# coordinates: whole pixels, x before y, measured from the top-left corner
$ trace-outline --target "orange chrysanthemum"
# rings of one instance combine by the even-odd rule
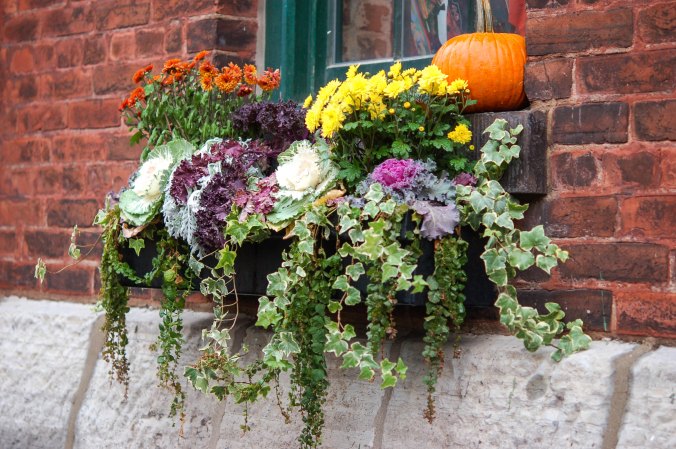
[[[211,91],[213,87],[213,82],[214,78],[210,76],[204,76],[200,77],[200,82],[201,86],[204,91]]]
[[[134,83],[139,83],[144,78],[146,73],[148,73],[153,70],[153,66],[152,64],[140,69],[134,74],[132,79]]]
[[[194,58],[194,61],[199,61],[203,59],[207,56],[209,52],[205,50],[204,50],[197,53]]]
[[[166,61],[163,68],[163,73],[167,73],[171,74],[179,70],[182,63],[182,61],[181,60],[177,58],[173,58]]]
[[[229,93],[233,91],[237,87],[239,80],[231,77],[226,71],[214,78],[214,82],[219,89],[224,92]]]
[[[121,103],[118,109],[121,112],[125,109],[129,107],[129,98],[127,98]]]
[[[144,100],[146,98],[144,89],[141,87],[136,87],[131,93],[129,97],[129,99],[130,105],[134,105],[136,102]]]
[[[227,67],[223,67],[222,72],[227,75],[229,79],[238,83],[242,80],[243,73],[241,68],[236,64],[230,62]]]
[[[245,64],[244,67],[244,79],[246,83],[252,85],[256,85],[257,83],[257,71],[255,66],[250,64]]]
[[[175,79],[174,75],[168,75],[163,79],[161,83],[165,86],[173,84],[176,79]]]
[[[256,81],[263,91],[270,91],[278,88],[280,84],[281,76],[279,69],[273,70],[270,68],[263,73],[263,75]]]
[[[252,87],[251,86],[246,84],[242,84],[239,88],[236,96],[243,97],[250,95],[253,91]]]

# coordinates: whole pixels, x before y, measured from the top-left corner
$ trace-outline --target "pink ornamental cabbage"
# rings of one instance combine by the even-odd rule
[[[410,159],[388,159],[375,167],[371,175],[372,180],[392,189],[401,190],[411,188],[417,174],[426,168],[420,162]]]

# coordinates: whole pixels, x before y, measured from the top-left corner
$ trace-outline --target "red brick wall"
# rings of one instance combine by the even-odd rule
[[[543,220],[548,233],[570,252],[572,259],[549,277],[523,280],[521,286],[529,299],[551,298],[565,304],[594,328],[624,334],[676,337],[676,150],[676,0],[528,0],[527,42],[529,58],[526,80],[527,92],[532,108],[546,111],[549,119],[549,162],[550,194],[536,205],[532,220]]]
[[[255,56],[258,0],[124,0],[120,1],[28,0],[2,0],[0,14],[0,79],[3,103],[0,112],[0,293],[16,292],[34,297],[55,296],[93,300],[97,294],[96,257],[87,260],[61,275],[47,277],[45,288],[39,289],[33,276],[33,267],[38,256],[45,258],[50,268],[55,269],[69,262],[64,256],[72,226],[76,223],[83,231],[83,241],[95,242],[97,234],[91,223],[107,192],[121,189],[138,162],[139,148],[128,145],[129,133],[121,121],[118,106],[133,86],[131,77],[136,69],[151,62],[158,68],[170,57],[188,57],[203,49],[215,50],[216,59],[252,62]]]
[[[528,0],[527,38],[529,54],[526,85],[532,108],[545,111],[549,121],[549,196],[533,204],[529,221],[545,223],[548,233],[571,252],[572,260],[549,276],[527,271],[518,282],[524,302],[537,303],[547,298],[562,303],[572,314],[582,316],[590,328],[620,334],[676,337],[676,123],[676,84],[675,0]],[[220,59],[253,60],[256,42],[256,0],[129,1],[3,0],[0,17],[2,105],[0,116],[0,293],[18,292],[33,297],[56,296],[93,300],[96,292],[96,260],[86,261],[61,276],[48,276],[46,288],[39,289],[32,275],[36,257],[45,257],[53,268],[64,264],[71,225],[78,223],[91,243],[97,238],[89,225],[106,192],[121,188],[136,164],[139,149],[128,147],[126,130],[120,121],[116,106],[132,86],[130,78],[136,68],[151,62],[157,65],[169,57],[185,57],[203,49],[216,49]]]

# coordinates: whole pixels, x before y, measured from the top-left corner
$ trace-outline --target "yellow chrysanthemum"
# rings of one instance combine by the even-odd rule
[[[319,113],[312,108],[306,112],[305,123],[308,130],[312,133],[316,131],[319,126]]]
[[[345,117],[339,107],[332,105],[330,105],[322,111],[321,116],[322,136],[326,138],[332,137],[334,133],[340,129],[343,121]]]
[[[337,80],[330,81],[324,86],[320,89],[318,93],[316,98],[315,105],[320,105],[319,108],[323,108],[328,102],[330,98],[340,86],[341,82]]]
[[[385,87],[384,91],[384,95],[389,98],[395,98],[403,92],[407,90],[405,82],[402,80],[393,80]]]
[[[369,96],[372,100],[381,97],[384,91],[388,84],[387,79],[385,72],[381,70],[377,74],[372,76],[368,81]]]
[[[468,83],[466,80],[460,79],[456,79],[450,83],[448,87],[449,93],[453,93],[466,90],[468,87]]]
[[[447,81],[446,80],[447,76],[435,65],[429,65],[420,72],[420,77],[418,81],[419,91],[425,93],[432,95],[446,94]]]
[[[355,76],[357,73],[359,66],[360,65],[351,65],[346,73],[346,78],[349,79]]]
[[[312,95],[309,95],[305,100],[303,104],[303,107],[304,109],[308,109],[312,103]]]
[[[396,61],[390,68],[388,75],[391,78],[397,78],[401,73],[402,66],[400,61]]]
[[[465,144],[471,141],[472,137],[472,133],[469,129],[465,124],[458,124],[453,131],[450,131],[447,136],[451,140],[459,144]]]

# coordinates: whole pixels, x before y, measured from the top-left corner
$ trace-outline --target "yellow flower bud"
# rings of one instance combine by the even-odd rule
[[[406,101],[403,106],[404,106],[405,109],[409,109],[411,107],[411,103],[407,101]]]
[[[391,114],[394,114],[395,113],[395,109],[394,108],[390,108],[388,112]]]
[[[418,128],[420,132],[424,132],[425,130],[426,129],[422,126],[421,126]]]

